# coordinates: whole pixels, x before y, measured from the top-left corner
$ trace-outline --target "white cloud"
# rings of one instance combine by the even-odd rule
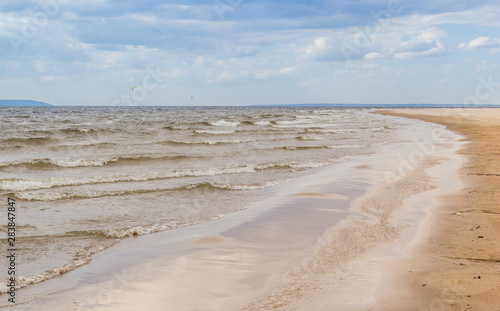
[[[409,58],[423,56],[430,56],[446,52],[444,45],[440,40],[448,35],[434,26],[433,28],[424,29],[415,34],[409,39],[405,41],[402,41],[396,46],[392,49],[394,53],[394,58]]]
[[[430,29],[424,29],[414,36],[406,41],[402,41],[398,49],[401,52],[424,52],[432,49],[439,45],[440,45],[439,39],[447,35],[445,33],[435,28]]]
[[[481,36],[469,42],[468,46],[471,48],[483,47],[487,46],[491,44],[491,40],[487,37],[483,37]]]
[[[22,14],[18,13],[11,12],[5,13],[0,12],[0,36],[7,36],[13,34],[15,34],[19,36],[23,36],[23,29],[26,24],[31,23],[31,18]]]
[[[302,49],[306,60],[319,61],[345,61],[362,59],[369,60],[383,58],[409,58],[436,55],[444,53],[447,51],[442,39],[447,37],[447,33],[441,30],[437,27],[414,27],[413,23],[405,24],[401,19],[387,24],[382,30],[377,33],[369,34],[365,33],[357,27],[353,27],[342,30],[313,30],[302,33],[308,43],[302,44],[306,48]]]
[[[500,39],[496,38],[492,38],[481,36],[477,37],[479,38],[474,39],[467,43],[463,43],[459,45],[459,48],[464,49],[471,49],[469,50],[484,48],[489,48],[489,50],[490,54],[494,54],[500,52]]]
[[[377,52],[369,52],[371,53],[367,53],[364,57],[364,59],[368,60],[380,58],[381,56],[381,54]]]
[[[445,53],[447,51],[446,50],[442,44],[439,43],[434,47],[424,51],[414,52],[409,52],[395,53],[394,58],[400,59],[417,57],[426,56],[431,56]]]
[[[500,13],[500,6],[496,5],[492,6],[488,5],[486,6],[482,6],[474,9],[443,13],[432,15],[415,15],[412,19],[417,26],[419,24],[423,27],[442,24],[477,24],[485,26],[500,26],[500,21],[498,17]]]
[[[474,9],[427,15],[396,16],[386,20],[376,28],[372,27],[373,21],[367,21],[367,25],[362,25],[340,29],[313,29],[303,32],[307,37],[300,43],[303,47],[302,52],[306,60],[319,61],[346,61],[345,53],[342,53],[342,47],[346,47],[348,60],[355,60],[359,59],[370,60],[378,58],[405,58],[422,57],[442,54],[453,51],[448,47],[445,38],[449,35],[441,27],[445,25],[457,25],[478,24],[491,27],[500,26],[498,18],[500,11],[500,6],[484,6]],[[500,47],[491,47],[490,53],[500,52]],[[461,34],[447,27],[448,31],[454,36]],[[492,42],[487,42],[487,44],[495,43],[496,39]]]
[[[304,40],[310,41],[305,45],[305,51],[303,51],[306,60],[319,61],[342,61],[346,60],[344,56],[339,48],[342,41],[341,38],[342,35],[339,32],[330,30],[321,30],[317,31],[305,31],[300,35],[305,36]],[[309,39],[309,35],[313,35],[313,39]],[[302,49],[299,46],[298,50]]]

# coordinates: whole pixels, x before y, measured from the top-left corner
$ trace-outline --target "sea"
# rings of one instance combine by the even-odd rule
[[[1,235],[6,237],[8,228],[7,211],[8,198],[15,199],[16,205],[17,288],[22,288],[62,275],[90,263],[94,255],[126,239],[211,221],[245,209],[253,202],[273,196],[275,186],[293,182],[298,178],[326,167],[376,154],[386,146],[397,141],[396,130],[403,125],[398,119],[371,113],[371,109],[357,109],[318,107],[0,107],[0,198],[5,217],[0,218]],[[4,270],[0,290],[6,293],[8,275]],[[9,258],[1,255],[0,267],[9,267]]]

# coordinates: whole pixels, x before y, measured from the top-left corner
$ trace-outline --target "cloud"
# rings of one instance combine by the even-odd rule
[[[458,48],[471,50],[478,49],[488,48],[489,53],[490,55],[495,54],[500,52],[500,39],[496,38],[490,38],[481,36],[475,39],[474,39],[467,43],[463,43],[458,46],[460,47]]]
[[[498,39],[491,39],[488,37],[479,36],[478,38],[474,39],[467,43],[463,43],[458,46],[461,48],[465,48],[472,49],[488,47],[496,46],[500,45],[500,40]]]
[[[304,44],[305,48],[303,52],[306,59],[311,61],[332,62],[340,62],[358,60],[371,60],[385,58],[411,58],[437,55],[445,53],[447,50],[442,40],[447,37],[447,33],[437,27],[419,28],[414,28],[412,24],[408,25],[401,20],[388,23],[378,32],[368,33],[357,27],[353,27],[343,30],[316,30],[308,31],[308,43]]]
[[[371,53],[367,53],[364,57],[364,59],[368,60],[380,58],[381,57],[380,53],[376,52],[369,52]]]
[[[458,48],[472,50],[476,49],[489,48],[489,50],[490,54],[494,54],[500,52],[500,39],[496,38],[492,38],[481,36],[480,36],[475,39],[472,40],[467,43],[461,43]]]
[[[401,41],[398,46],[393,48],[394,53],[393,54],[394,58],[409,58],[423,56],[430,56],[444,53],[446,50],[443,43],[442,44],[440,40],[448,35],[444,32],[435,27],[434,27],[419,31],[419,32],[409,39],[405,41]]]
[[[315,34],[312,39],[308,40],[309,41],[305,46],[305,51],[303,51],[306,60],[315,61],[325,62],[338,61],[346,61],[346,57],[340,48],[343,42],[342,38],[342,34],[340,34],[336,31],[310,31]]]

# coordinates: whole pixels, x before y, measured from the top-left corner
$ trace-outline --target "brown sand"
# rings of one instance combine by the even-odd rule
[[[423,243],[417,247],[415,254],[395,264],[404,272],[393,281],[399,282],[401,290],[387,295],[382,304],[377,310],[424,310],[428,311],[449,310],[500,310],[500,109],[407,109],[377,112],[383,114],[418,119],[444,125],[449,129],[463,136],[468,143],[459,153],[466,155],[466,163],[460,172],[466,186],[460,191],[443,199],[439,207],[434,211],[428,224],[427,233]]]

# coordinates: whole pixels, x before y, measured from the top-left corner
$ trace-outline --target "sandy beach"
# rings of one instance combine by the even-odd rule
[[[444,125],[449,129],[465,137],[466,145],[458,152],[465,157],[466,162],[460,171],[461,179],[465,185],[462,190],[442,198],[437,208],[432,211],[426,226],[424,238],[410,257],[399,262],[402,272],[397,281],[408,286],[404,293],[398,291],[386,299],[394,310],[400,310],[399,306],[405,306],[404,310],[500,310],[500,304],[500,207],[498,203],[500,199],[500,169],[498,137],[500,136],[500,109],[443,109],[421,110],[408,109],[379,112],[388,115],[419,119]]]

